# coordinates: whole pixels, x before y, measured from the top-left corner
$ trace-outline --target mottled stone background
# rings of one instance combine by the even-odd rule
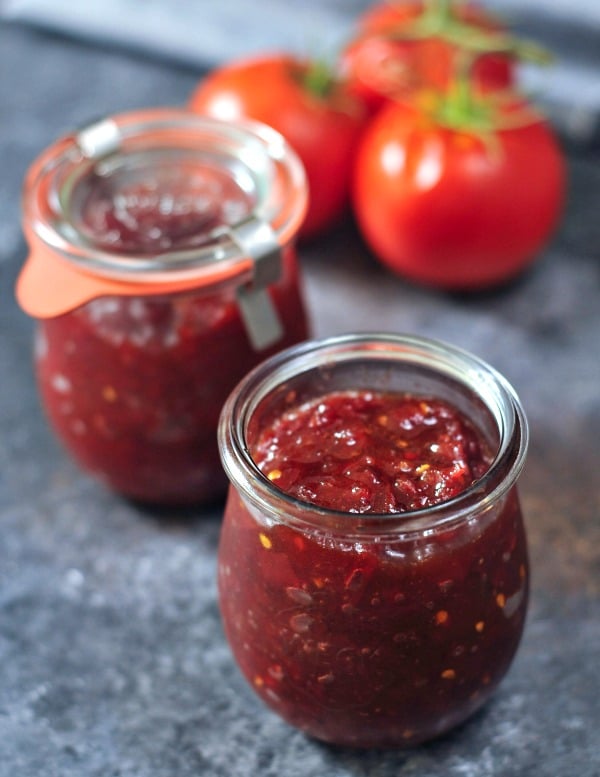
[[[473,720],[441,741],[406,753],[345,751],[309,741],[264,709],[237,673],[222,634],[215,596],[215,557],[222,507],[186,515],[144,511],[110,494],[77,470],[54,440],[40,411],[31,368],[32,323],[18,309],[13,298],[13,284],[26,251],[19,224],[19,190],[28,163],[60,133],[95,116],[151,105],[183,103],[198,78],[199,69],[104,45],[94,45],[7,22],[0,25],[0,536],[0,776],[7,777],[473,777],[596,777],[600,774],[600,352],[600,156],[593,144],[568,141],[569,189],[567,209],[561,228],[534,268],[518,282],[498,292],[467,298],[426,291],[389,275],[366,251],[350,222],[301,253],[308,302],[317,335],[372,329],[407,331],[447,339],[488,359],[513,382],[522,398],[531,423],[532,443],[521,489],[530,539],[534,574],[531,607],[524,640],[511,671],[493,701]]]

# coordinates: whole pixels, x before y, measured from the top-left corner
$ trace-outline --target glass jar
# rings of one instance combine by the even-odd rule
[[[516,482],[526,455],[528,431],[521,404],[506,380],[478,358],[444,343],[401,335],[359,334],[300,344],[266,361],[244,378],[225,403],[219,429],[221,456],[231,483],[220,541],[218,565],[219,598],[225,632],[239,667],[258,695],[285,720],[314,737],[340,745],[388,747],[412,746],[441,734],[466,719],[488,699],[508,669],[521,638],[528,600],[528,556]],[[286,410],[332,392],[366,390],[437,397],[458,409],[488,443],[494,457],[486,473],[454,498],[431,507],[396,514],[346,513],[307,504],[284,493],[259,470],[249,453],[259,434]]]
[[[111,117],[58,140],[32,164],[24,184],[24,229],[31,251],[17,282],[17,296],[23,309],[38,320],[35,354],[37,375],[44,406],[54,430],[78,463],[127,497],[151,502],[179,504],[205,502],[225,492],[227,482],[221,467],[216,442],[217,420],[226,396],[243,375],[266,356],[307,338],[307,326],[293,242],[306,210],[307,192],[302,164],[277,132],[257,123],[230,124],[176,110],[158,109]]]

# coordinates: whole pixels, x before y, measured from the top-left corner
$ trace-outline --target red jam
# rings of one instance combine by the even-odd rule
[[[56,431],[79,462],[118,491],[135,499],[171,503],[189,503],[208,500],[222,494],[226,485],[217,450],[216,430],[222,403],[241,377],[268,354],[305,339],[308,330],[299,289],[293,248],[285,250],[283,278],[269,288],[285,334],[272,348],[258,352],[251,346],[235,300],[235,284],[161,296],[101,297],[67,314],[41,322],[37,345],[37,368],[45,407]],[[192,247],[205,241],[208,230],[239,219],[252,208],[248,195],[230,178],[211,168],[188,170],[166,168],[143,180],[91,177],[83,180],[73,196],[73,217],[83,234],[98,247],[117,253],[147,255]]]
[[[339,521],[348,531],[319,528],[318,516],[312,523],[262,516],[231,487],[220,544],[219,571],[220,604],[227,636],[242,672],[263,700],[291,724],[320,739],[339,744],[365,747],[410,746],[438,735],[462,721],[487,700],[508,669],[521,637],[527,604],[528,568],[525,533],[515,488],[466,519],[444,523],[429,531],[402,530],[403,514],[411,521],[419,514],[402,512],[439,505],[466,489],[486,472],[490,463],[489,443],[454,406],[433,398],[363,392],[335,393],[286,410],[249,443],[251,455],[276,486],[299,500],[341,511]],[[396,522],[396,532],[359,531],[363,513],[393,513],[382,517]],[[281,515],[295,515],[289,504],[280,503]]]
[[[263,432],[251,451],[255,462],[277,487],[300,500],[335,510],[357,513],[397,513],[428,507],[452,498],[466,489],[488,469],[491,459],[484,440],[455,408],[438,399],[368,392],[334,393],[287,411]]]
[[[227,172],[208,165],[175,165],[169,163],[161,166],[153,166],[150,177],[145,174],[104,177],[93,175],[81,182],[75,194],[73,219],[80,222],[81,231],[99,247],[124,254],[148,255],[177,250],[189,249],[204,243],[208,234],[218,226],[237,223],[251,212],[253,204],[251,196],[241,188]]]

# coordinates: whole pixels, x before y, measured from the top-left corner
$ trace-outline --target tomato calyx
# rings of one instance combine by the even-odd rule
[[[303,60],[291,60],[288,66],[288,72],[289,76],[303,92],[321,101],[327,101],[338,92],[342,82],[337,76],[330,64],[323,57]]]
[[[331,68],[328,63],[321,59],[310,60],[305,68],[296,74],[297,80],[303,89],[318,99],[326,99],[335,89],[338,82]]]
[[[348,91],[345,79],[341,78],[325,59],[320,58],[293,62],[288,72],[290,77],[304,94],[321,104],[325,109],[348,115],[357,121],[362,121],[366,116],[365,104],[355,95]]]
[[[366,106],[362,100],[348,89],[348,83],[346,79],[340,76],[326,59],[316,59],[298,60],[291,63],[288,70],[289,77],[309,100],[319,105],[321,109],[345,115],[355,122],[362,122],[366,119],[367,113]]]
[[[391,25],[387,30],[378,32],[378,37],[394,41],[418,41],[434,38],[440,39],[459,49],[465,50],[479,56],[487,54],[502,54],[541,65],[549,64],[552,60],[551,54],[544,48],[532,41],[519,38],[499,29],[494,29],[493,22],[488,30],[475,20],[471,20],[459,11],[461,4],[453,0],[424,0],[422,9],[411,22],[404,19],[396,25]],[[366,31],[363,37],[373,37],[373,31]]]
[[[460,51],[457,57],[456,71],[447,91],[423,90],[411,101],[436,124],[451,130],[478,137],[488,144],[493,144],[496,133],[543,122],[543,115],[514,90],[508,89],[499,92],[484,94],[477,89],[471,76],[472,68],[476,58],[470,51]]]

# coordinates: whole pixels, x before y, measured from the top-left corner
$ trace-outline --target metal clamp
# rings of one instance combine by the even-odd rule
[[[78,131],[75,137],[76,142],[82,154],[87,158],[93,160],[97,160],[109,155],[120,149],[121,141],[121,132],[117,123],[111,119],[101,119],[85,127]]]
[[[262,350],[272,345],[283,337],[283,325],[269,293],[268,286],[280,279],[282,274],[282,264],[281,249],[275,233],[267,223],[251,216],[231,229],[231,237],[244,255],[252,259],[254,267],[253,277],[250,282],[238,288],[236,293],[238,306],[252,346],[257,350]]]

